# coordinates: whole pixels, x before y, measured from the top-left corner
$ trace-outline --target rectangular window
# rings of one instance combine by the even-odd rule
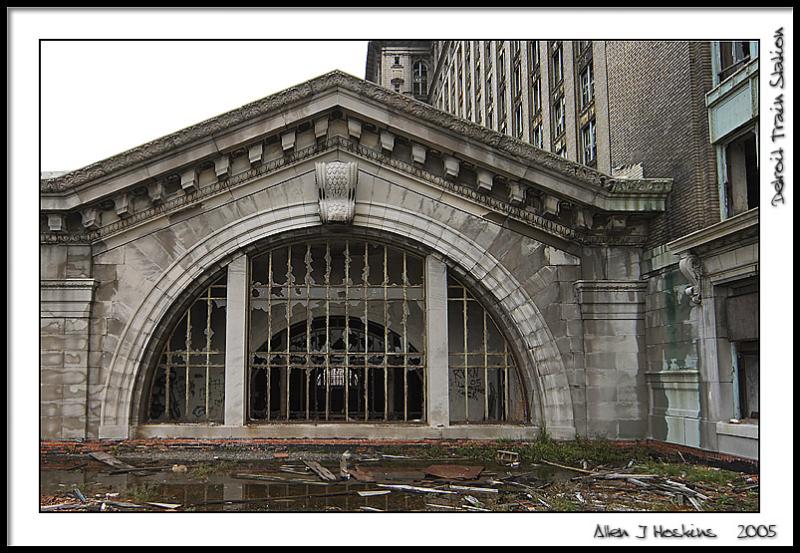
[[[541,123],[537,123],[532,130],[532,144],[537,147],[542,148],[543,146],[543,129]]]
[[[719,43],[720,51],[720,70],[719,77],[720,81],[725,79],[737,71],[750,59],[750,43],[746,41],[724,41]]]
[[[514,137],[522,139],[524,132],[523,111],[521,103],[517,103],[514,108],[514,116],[513,120],[514,126]]]
[[[582,111],[589,107],[589,105],[594,101],[594,82],[593,67],[591,63],[589,63],[579,76],[580,98],[580,110]]]
[[[532,73],[534,72],[538,74],[539,70],[539,41],[529,41],[529,61]]]
[[[586,165],[593,165],[596,160],[596,129],[595,120],[591,119],[581,130],[582,158],[582,163]]]
[[[532,84],[532,110],[535,115],[540,112],[542,106],[541,99],[541,80],[537,77]]]
[[[506,97],[505,83],[501,83],[498,89],[497,109],[498,117],[498,127],[501,133],[505,133],[507,129],[507,124],[506,120],[507,116]]]
[[[252,421],[420,421],[425,419],[425,306],[423,281],[424,259],[389,246],[357,240],[332,240],[288,245],[251,258],[248,412]]]
[[[759,172],[757,158],[757,144],[755,132],[749,132],[743,136],[729,143],[724,149],[726,164],[725,168],[727,176],[725,184],[725,209],[728,217],[735,215],[759,206]]]
[[[554,128],[554,135],[557,137],[563,134],[565,130],[565,98],[562,96],[555,101],[553,108]]]
[[[499,51],[498,54],[498,65],[497,67],[498,83],[504,83],[506,78],[505,65],[505,51],[502,46],[498,46]]]
[[[554,85],[560,84],[563,80],[563,50],[560,42],[555,48],[551,57],[552,63],[552,81]]]
[[[517,61],[514,65],[512,77],[512,90],[514,97],[520,96],[522,89],[522,74],[521,63]]]

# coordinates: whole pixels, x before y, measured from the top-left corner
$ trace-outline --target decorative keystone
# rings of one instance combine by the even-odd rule
[[[491,192],[493,185],[493,174],[486,170],[482,169],[478,169],[477,174],[477,187],[479,191],[486,192]]]
[[[381,146],[383,150],[393,151],[395,142],[395,136],[391,133],[382,129],[380,132],[380,140]]]
[[[319,162],[315,164],[316,170],[316,182],[318,187],[320,216],[322,223],[352,223],[355,213],[355,198],[358,175],[358,167],[356,162],[345,162],[333,161],[331,162]]]
[[[281,145],[284,152],[286,152],[294,148],[296,143],[296,131],[291,131],[281,135]]]
[[[460,169],[460,164],[459,160],[454,157],[446,154],[443,158],[445,174],[445,176],[453,179],[458,177]]]
[[[263,143],[259,142],[259,143],[251,145],[248,150],[249,163],[252,165],[261,162],[263,155]]]
[[[703,270],[700,258],[694,254],[687,254],[679,260],[679,270],[687,279],[692,284],[685,289],[685,293],[690,297],[690,301],[696,305],[700,304],[702,300],[701,289]]]
[[[228,155],[224,155],[214,160],[214,169],[217,179],[221,180],[229,176],[230,166],[230,158]]]
[[[196,168],[192,168],[185,171],[180,175],[180,185],[183,190],[188,194],[196,191],[198,187],[198,176]]]

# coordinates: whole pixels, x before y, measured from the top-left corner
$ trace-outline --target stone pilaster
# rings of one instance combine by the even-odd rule
[[[425,295],[426,299],[427,355],[427,420],[429,425],[435,427],[449,427],[448,350],[447,297],[447,268],[443,261],[435,255],[430,255],[426,257],[425,268]]]
[[[57,439],[70,440],[85,439],[87,430],[87,406],[89,371],[89,324],[96,281],[91,278],[64,278],[40,281],[41,310],[40,315],[41,332],[40,353],[41,357],[40,406],[41,428],[41,439]]]
[[[248,286],[249,280],[247,255],[241,254],[229,263],[227,279],[226,332],[225,381],[225,407],[224,422],[226,426],[243,426],[246,422],[246,415],[247,403],[246,399],[247,345],[247,326]]]
[[[645,438],[647,430],[647,386],[644,378],[645,368],[644,340],[645,336],[644,315],[646,282],[636,280],[578,280],[575,285],[583,321],[586,371],[586,396],[588,431],[590,435],[627,439]]]

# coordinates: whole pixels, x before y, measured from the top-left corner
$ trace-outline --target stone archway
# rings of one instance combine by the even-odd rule
[[[354,228],[377,229],[384,233],[413,240],[437,253],[481,285],[494,302],[506,328],[513,330],[512,337],[525,368],[526,385],[538,396],[534,420],[555,437],[572,437],[575,433],[571,395],[564,365],[552,335],[537,307],[509,270],[471,239],[448,225],[425,215],[392,205],[373,202],[365,205],[357,204]],[[178,257],[147,292],[124,328],[112,359],[102,395],[100,438],[128,438],[136,404],[135,383],[142,367],[143,354],[153,332],[174,301],[180,298],[191,284],[211,268],[223,265],[244,247],[260,240],[294,230],[307,229],[320,225],[316,203],[304,202],[246,216],[225,226]]]

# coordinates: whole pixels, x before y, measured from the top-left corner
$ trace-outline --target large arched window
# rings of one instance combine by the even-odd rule
[[[168,332],[150,377],[145,414],[150,423],[262,424],[294,422],[327,423],[443,423],[435,414],[449,412],[449,424],[501,423],[518,424],[528,422],[526,394],[509,343],[492,315],[464,284],[451,275],[445,281],[443,261],[371,239],[350,237],[330,238],[319,237],[271,248],[231,262],[229,276],[215,280],[192,299]],[[226,360],[226,326],[229,331],[228,355]],[[428,338],[438,341],[431,350]]]
[[[224,422],[225,342],[226,314],[226,277],[222,276],[210,285],[193,300],[170,333],[159,359],[151,384],[149,406],[147,413],[149,420],[153,422]]]
[[[330,240],[282,247],[252,258],[249,339],[249,419],[255,421],[297,420],[314,421],[419,421],[424,420],[425,343],[425,303],[423,281],[423,259],[413,254],[385,245],[354,240]]]

